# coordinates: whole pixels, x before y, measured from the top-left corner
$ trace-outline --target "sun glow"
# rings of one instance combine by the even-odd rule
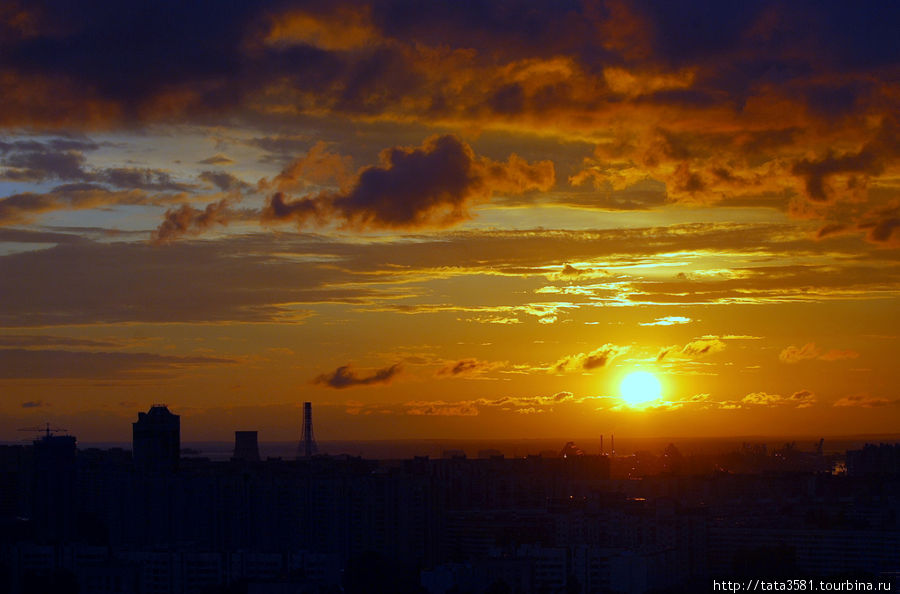
[[[636,371],[626,376],[620,385],[620,392],[625,403],[632,407],[639,407],[649,403],[660,399],[662,394],[662,388],[658,379],[651,373],[644,371]]]

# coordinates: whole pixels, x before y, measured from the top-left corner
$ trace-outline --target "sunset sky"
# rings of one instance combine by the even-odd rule
[[[17,429],[50,421],[85,441],[128,440],[137,413],[160,401],[182,416],[182,440],[231,439],[234,430],[258,430],[261,442],[298,438],[303,401],[313,401],[318,439],[572,437],[608,434],[639,436],[831,435],[896,432],[900,420],[900,4],[887,2],[628,2],[378,1],[184,3],[36,2],[0,1],[0,440],[21,440]],[[629,372],[650,371],[662,384],[662,398],[640,407],[627,406],[618,388]]]

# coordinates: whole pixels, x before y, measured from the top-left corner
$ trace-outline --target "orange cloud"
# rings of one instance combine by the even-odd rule
[[[187,233],[195,234],[200,233],[215,224],[226,225],[232,217],[229,212],[228,201],[224,199],[207,205],[202,211],[187,204],[183,205],[176,209],[170,209],[166,211],[163,222],[159,226],[150,240],[154,243],[164,243],[169,242]]]
[[[438,401],[432,402],[416,401],[405,403],[404,413],[408,415],[419,416],[476,416],[480,413],[478,407],[471,403],[467,402],[450,402]]]
[[[270,182],[264,179],[260,181],[260,187],[264,189],[274,186],[280,191],[288,192],[306,189],[312,185],[335,183],[342,186],[351,182],[350,168],[352,164],[352,158],[331,152],[323,141],[319,141],[302,157],[294,160],[290,163]]]
[[[779,358],[782,362],[791,364],[806,360],[818,359],[825,361],[833,361],[847,359],[854,359],[859,357],[859,353],[852,350],[847,350],[831,349],[824,353],[813,343],[808,343],[801,347],[797,347],[792,345],[786,348],[780,353]]]
[[[690,342],[681,347],[675,345],[662,348],[657,355],[657,361],[661,361],[673,355],[681,355],[688,358],[697,358],[720,352],[726,348],[725,343],[716,338],[702,338]]]
[[[514,154],[504,163],[476,156],[470,146],[451,135],[429,137],[419,148],[395,147],[382,152],[382,165],[362,168],[348,192],[324,193],[289,202],[282,193],[274,194],[263,213],[264,220],[273,221],[294,220],[300,225],[311,219],[320,221],[330,217],[343,221],[345,226],[358,229],[435,227],[446,227],[470,218],[469,205],[488,200],[497,193],[521,194],[529,191],[550,189],[554,182],[554,168],[552,162],[546,160],[531,165]]]
[[[888,406],[896,405],[900,404],[900,399],[891,400],[884,398],[873,397],[865,394],[857,394],[844,397],[836,401],[833,405],[835,407],[849,407],[872,408],[878,408]]]
[[[263,43],[277,46],[310,45],[327,50],[353,50],[364,46],[376,40],[378,35],[371,23],[368,9],[364,6],[336,6],[332,13],[318,14],[296,10],[291,10],[272,16],[263,38]]]
[[[816,398],[812,392],[805,390],[794,392],[789,398],[778,394],[771,394],[764,392],[759,392],[751,393],[742,398],[740,402],[743,405],[771,406],[786,405],[793,405],[797,408],[807,408],[815,404]]]
[[[796,363],[803,360],[814,359],[820,356],[820,352],[814,343],[808,343],[801,347],[797,347],[792,345],[786,348],[780,353],[779,358],[782,362],[789,363]]]
[[[615,358],[628,351],[628,346],[619,346],[612,344],[606,344],[588,353],[581,353],[564,357],[552,365],[550,369],[552,372],[559,373],[565,371],[587,371],[604,367]]]

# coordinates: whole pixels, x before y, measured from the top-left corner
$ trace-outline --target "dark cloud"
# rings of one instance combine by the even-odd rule
[[[586,142],[602,136],[613,148],[570,178],[575,183],[593,180],[596,192],[574,192],[552,200],[610,210],[658,208],[668,201],[786,209],[796,185],[785,179],[794,175],[811,204],[790,212],[865,232],[872,242],[895,238],[896,217],[839,220],[823,207],[846,195],[858,199],[872,180],[894,169],[899,157],[895,114],[898,110],[896,8],[880,6],[849,11],[840,2],[758,3],[714,7],[700,0],[676,7],[653,0],[624,3],[537,2],[524,9],[510,2],[430,2],[427,9],[407,0],[372,3],[233,3],[212,15],[193,7],[148,5],[137,9],[104,2],[76,13],[50,0],[19,6],[13,31],[27,21],[28,33],[5,34],[0,42],[0,126],[15,128],[113,128],[158,121],[207,125],[243,124],[280,132],[246,141],[280,159],[310,145],[309,117],[444,125],[478,129],[500,126]],[[404,166],[417,160],[416,150],[391,149],[383,166],[366,169],[351,190],[291,198],[291,190],[272,198],[267,216],[309,220],[326,216],[354,228],[407,228],[449,225],[466,218],[471,204],[497,194],[526,192],[481,186],[451,172],[467,161],[442,145],[443,168],[423,157],[429,176],[418,178]],[[44,141],[0,141],[7,178],[22,181],[58,179],[156,191],[191,191],[166,172],[128,168],[89,171],[81,154],[98,146],[76,138]],[[666,185],[664,190],[634,189],[636,182],[649,179]],[[230,158],[217,154],[203,162],[228,164]],[[549,185],[533,179],[526,187],[543,190]],[[406,181],[410,196],[393,186]],[[185,23],[204,22],[201,32]],[[226,180],[207,181],[222,189]]]
[[[191,367],[230,364],[233,360],[223,358],[190,356],[181,357],[148,353],[133,353],[85,351],[8,349],[1,349],[0,354],[0,379],[10,380],[15,379],[139,379],[165,377]]]
[[[515,115],[521,113],[525,107],[525,93],[521,85],[516,83],[510,83],[495,91],[488,101],[488,105],[498,114],[511,115]]]
[[[563,268],[558,275],[563,276],[574,276],[576,277],[584,274],[584,271],[576,268],[569,264],[565,264]]]
[[[312,383],[339,389],[351,387],[390,383],[402,370],[401,364],[395,364],[388,367],[377,370],[368,375],[362,376],[355,373],[349,365],[338,367],[334,372],[327,374],[321,374],[313,379]]]
[[[439,369],[436,373],[437,376],[473,376],[502,367],[504,363],[484,361],[474,358],[466,358],[454,362],[450,362]]]
[[[418,148],[394,147],[381,152],[382,165],[362,168],[345,191],[328,191],[290,201],[285,191],[346,178],[347,158],[329,152],[322,143],[313,146],[305,156],[292,162],[273,180],[261,180],[260,186],[279,188],[269,199],[261,215],[264,222],[293,221],[300,225],[310,222],[324,224],[335,220],[355,229],[446,227],[468,219],[470,205],[488,200],[497,193],[521,194],[529,191],[550,189],[554,182],[553,163],[545,160],[531,165],[513,153],[506,162],[476,156],[471,147],[452,135],[430,137]],[[234,214],[222,200],[201,211],[189,205],[169,210],[154,237],[154,242],[169,241],[182,235],[200,233],[212,223],[227,224]],[[203,172],[200,177],[224,190],[247,187],[230,174]]]
[[[858,224],[858,228],[865,231],[869,240],[876,243],[893,243],[899,234],[896,233],[900,226],[900,206],[891,206],[889,207],[877,208],[864,215]],[[843,228],[847,228],[845,224]]]
[[[848,229],[849,225],[842,223],[831,223],[822,226],[816,233],[816,237],[820,239],[825,238],[829,236],[843,233]]]
[[[34,401],[26,401],[21,403],[21,408],[38,408],[43,407],[48,405],[41,400]]]
[[[812,160],[803,159],[793,166],[793,173],[804,177],[806,194],[809,199],[815,201],[825,201],[829,199],[831,191],[826,184],[827,178],[834,175],[844,173],[877,174],[883,169],[877,153],[867,150],[863,150],[857,153],[851,153],[838,156],[830,153],[820,159]]]
[[[288,202],[282,193],[275,193],[263,214],[265,220],[294,220],[301,224],[312,218],[322,219],[331,214],[352,228],[390,228],[443,227],[455,224],[469,218],[469,207],[474,203],[488,200],[496,193],[520,193],[536,190],[547,190],[554,182],[554,170],[552,162],[544,161],[532,165],[513,154],[505,163],[476,156],[471,148],[453,135],[430,137],[420,148],[391,148],[382,153],[382,165],[361,169],[351,190],[341,193],[325,193]]]
[[[163,221],[152,236],[151,241],[158,244],[172,241],[188,233],[193,234],[199,233],[215,224],[226,225],[232,217],[229,212],[229,206],[226,199],[209,204],[202,210],[195,208],[188,204],[184,204],[176,209],[170,209],[166,211]]]
[[[296,221],[301,225],[307,221],[314,220],[320,223],[324,223],[326,219],[324,214],[327,204],[324,200],[313,198],[304,198],[289,202],[284,193],[276,192],[270,199],[262,214],[263,221],[279,221],[292,220]]]
[[[227,103],[226,77],[234,75],[239,66],[240,45],[247,27],[253,24],[251,3],[233,3],[212,11],[178,5],[152,5],[126,7],[114,2],[101,2],[86,10],[73,10],[63,3],[50,1],[28,3],[25,11],[32,25],[30,35],[18,38],[5,38],[2,66],[24,75],[69,81],[86,95],[104,99],[119,108],[112,110],[126,117],[139,117],[167,87],[175,88],[184,83],[203,84],[198,97],[209,108]],[[31,107],[39,116],[42,105]],[[197,22],[204,22],[204,27],[195,27]]]
[[[247,183],[232,174],[225,172],[202,171],[198,176],[198,178],[212,185],[221,191],[226,192],[240,191],[251,187]]]
[[[808,390],[802,390],[793,393],[788,399],[791,403],[796,404],[801,407],[809,406],[816,401],[815,394]]]
[[[770,90],[808,101],[810,110],[828,115],[864,110],[880,101],[878,93],[860,94],[850,82],[828,80],[853,71],[875,71],[897,64],[896,8],[883,5],[850,9],[838,1],[821,2],[716,4],[700,0],[679,5],[653,0],[626,3],[530,2],[526,8],[508,1],[455,2],[446,0],[421,4],[407,0],[367,3],[233,2],[214,11],[187,5],[151,4],[134,7],[106,0],[75,11],[59,1],[43,0],[21,5],[15,23],[0,20],[10,33],[2,36],[0,70],[13,87],[0,100],[4,121],[45,126],[72,123],[92,125],[138,121],[218,121],[237,114],[265,117],[268,110],[289,104],[303,115],[328,111],[356,115],[431,118],[489,113],[534,120],[535,115],[616,107],[629,93],[612,91],[602,75],[610,67],[663,73],[692,68],[698,73],[690,89],[647,88],[643,94],[670,105],[705,106],[711,101],[738,109]],[[564,77],[527,72],[528,62],[550,58],[566,60],[573,66]],[[555,127],[559,121],[551,118],[542,124]],[[475,74],[482,87],[470,83]]]
[[[69,142],[57,141],[44,142],[30,141],[7,143],[7,153],[0,163],[5,167],[0,174],[0,178],[11,181],[36,183],[51,180],[59,180],[72,183],[57,188],[57,192],[67,188],[71,190],[80,187],[99,187],[94,184],[103,184],[124,189],[168,192],[185,192],[194,189],[191,185],[175,181],[168,172],[154,169],[126,167],[104,168],[88,168],[86,159],[81,151],[70,148],[63,150],[58,148],[71,146],[78,147],[99,148],[100,145],[74,141]]]
[[[893,114],[884,118],[874,135],[857,151],[837,154],[830,149],[825,156],[815,159],[801,159],[793,167],[792,172],[804,179],[805,194],[809,200],[819,203],[846,196],[865,195],[862,191],[867,189],[869,178],[881,174],[889,164],[895,163],[900,157],[900,125]],[[874,241],[884,241],[892,235],[893,227],[878,229],[878,223],[875,223],[869,237]],[[844,185],[836,187],[832,180],[840,175]],[[860,224],[860,228],[869,228],[865,218]]]
[[[2,178],[12,181],[20,181],[37,182],[55,178],[63,180],[90,181],[93,176],[84,170],[85,158],[79,151],[66,151],[62,152],[54,151],[29,151],[9,154],[1,163],[7,168],[2,172]]]
[[[437,371],[438,375],[456,375],[470,373],[481,368],[482,363],[476,359],[464,359],[457,362],[449,364]]]
[[[92,174],[92,181],[98,181],[122,188],[156,191],[186,192],[192,190],[194,186],[174,181],[168,172],[153,169],[127,168],[108,168]]]
[[[31,220],[42,212],[64,208],[63,203],[54,196],[46,194],[22,193],[0,198],[0,225],[20,224]]]
[[[622,347],[611,344],[606,344],[588,353],[581,353],[564,357],[553,364],[549,371],[559,373],[565,371],[586,371],[605,367],[611,360],[627,351],[629,347]]]

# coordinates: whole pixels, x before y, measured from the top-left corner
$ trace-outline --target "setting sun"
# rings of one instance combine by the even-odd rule
[[[643,405],[661,399],[662,389],[659,380],[651,373],[644,371],[638,371],[627,375],[620,385],[620,392],[624,401],[630,406],[634,407]]]

